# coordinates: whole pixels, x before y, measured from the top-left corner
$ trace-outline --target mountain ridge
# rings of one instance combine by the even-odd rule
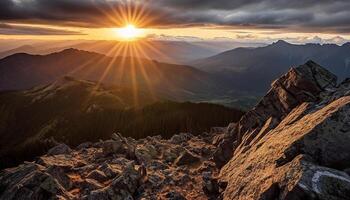
[[[190,64],[204,71],[214,73],[223,78],[221,79],[236,88],[238,88],[253,92],[266,92],[271,82],[280,76],[291,67],[301,65],[309,60],[313,60],[321,65],[326,66],[328,70],[335,74],[342,80],[350,75],[350,51],[349,47],[346,43],[340,46],[335,44],[307,44],[301,45],[291,44],[281,40],[264,47],[252,48],[241,48],[233,49],[205,59],[195,61]]]
[[[205,91],[207,87],[216,87],[215,84],[209,74],[189,66],[163,63],[149,60],[130,57],[109,57],[104,55],[70,48],[59,52],[43,55],[15,54],[0,60],[0,69],[1,73],[0,86],[0,90],[4,90],[27,89],[31,87],[52,82],[56,79],[67,75],[76,77],[79,79],[83,79],[95,81],[101,81],[106,84],[111,84],[115,85],[120,84],[132,87],[132,85],[138,88],[143,88],[148,87],[156,92],[161,93],[166,96],[173,96],[176,98],[181,98],[181,96],[192,96],[187,91],[196,93],[197,91],[201,92]],[[173,74],[178,74],[180,78],[175,79]]]

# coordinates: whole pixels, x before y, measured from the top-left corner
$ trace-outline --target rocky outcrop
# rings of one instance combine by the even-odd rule
[[[287,73],[272,83],[271,88],[267,94],[263,98],[254,108],[246,113],[237,124],[229,126],[224,138],[218,148],[217,157],[224,155],[230,155],[220,159],[216,162],[220,168],[222,166],[232,157],[233,150],[241,151],[249,148],[251,142],[255,142],[270,130],[277,126],[280,121],[293,109],[304,102],[314,102],[320,99],[319,94],[323,91],[336,86],[337,82],[337,77],[312,61],[308,61],[307,63],[296,68],[293,68]]]
[[[234,148],[233,158],[220,170],[220,181],[229,183],[223,194],[224,199],[316,199],[320,200],[333,199],[350,199],[350,177],[345,171],[350,165],[350,127],[350,98],[349,94],[350,88],[347,80],[336,87],[336,77],[318,65],[310,61],[304,65],[291,70],[272,84],[272,88],[256,107],[242,118],[231,134],[235,135],[237,144]]]

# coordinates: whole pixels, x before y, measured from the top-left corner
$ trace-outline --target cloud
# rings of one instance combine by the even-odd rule
[[[69,26],[92,27],[102,27],[121,26],[127,21],[137,21],[139,26],[148,26],[164,28],[171,27],[211,26],[215,27],[257,29],[268,29],[289,32],[311,32],[316,33],[320,32],[331,33],[350,33],[350,1],[346,0],[305,0],[301,1],[281,0],[178,0],[136,0],[132,1],[124,0],[0,0],[0,20],[8,22],[37,23],[43,23]]]
[[[37,27],[29,26],[15,25],[3,23],[0,23],[0,35],[84,35],[84,33],[74,31],[58,29],[48,28]]]

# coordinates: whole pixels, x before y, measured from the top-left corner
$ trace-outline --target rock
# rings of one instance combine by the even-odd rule
[[[124,137],[119,133],[113,133],[111,137],[112,139],[112,140],[122,143],[124,141]]]
[[[178,157],[183,150],[181,151],[182,150],[168,149],[170,148],[166,149],[163,153],[162,158],[165,162],[170,163],[174,162]]]
[[[197,163],[200,162],[200,158],[197,156],[193,154],[187,150],[186,150],[176,159],[175,164],[175,165],[179,166],[184,165],[192,165]]]
[[[163,183],[163,179],[165,179],[160,176],[156,174],[152,174],[148,176],[148,179],[146,184],[148,183],[150,184],[152,188],[159,188],[159,185],[160,187]]]
[[[112,199],[116,197],[116,195],[114,193],[113,189],[110,187],[106,187],[104,188],[92,191],[88,196],[87,194],[87,198],[88,200],[105,199]]]
[[[119,141],[111,140],[107,140],[102,143],[102,147],[104,155],[109,155],[118,153],[122,146],[122,143]]]
[[[164,164],[164,163],[157,160],[153,160],[149,165],[149,168],[153,170],[162,170],[170,168],[167,166],[169,165]]]
[[[164,199],[166,194],[174,189],[174,193],[168,193],[168,199],[184,199],[183,193],[190,199],[207,199],[202,190],[197,170],[205,161],[207,166],[213,166],[212,170],[218,172],[213,162],[209,160],[209,156],[199,157],[205,154],[210,154],[214,148],[211,142],[213,136],[209,133],[204,137],[195,137],[189,134],[179,134],[186,139],[185,145],[174,144],[160,137],[149,137],[145,139],[135,140],[123,137],[119,134],[114,134],[112,139],[91,144],[87,143],[80,145],[75,149],[66,154],[50,155],[43,155],[34,163],[25,163],[20,166],[0,172],[0,199],[119,199]],[[170,166],[177,158],[179,166]]]
[[[68,145],[64,144],[60,144],[50,149],[47,154],[50,155],[68,154],[72,151],[70,147]]]
[[[180,134],[172,136],[170,140],[171,143],[176,144],[181,144],[187,141],[192,137],[194,137],[191,134],[187,133],[180,133]]]
[[[140,179],[141,179],[141,175],[139,173],[135,168],[135,166],[134,162],[130,162],[125,168],[120,175],[115,178],[112,182],[112,185],[118,194],[123,194],[125,198],[128,196],[132,196],[138,188]]]
[[[103,185],[101,184],[97,181],[96,180],[87,178],[88,179],[86,179],[81,183],[80,183],[82,188],[87,191],[90,191],[99,189],[103,188]]]
[[[213,178],[212,179],[212,174],[209,172],[205,172],[202,174],[203,184],[203,190],[208,196],[212,197],[216,197],[220,194],[219,191],[219,187],[218,180]]]
[[[114,168],[113,165],[112,165],[105,163],[103,164],[102,164],[98,167],[98,171],[99,170],[105,174],[108,178],[113,178],[120,174],[121,172],[121,170]]]
[[[103,182],[109,179],[108,178],[104,173],[104,172],[101,171],[96,169],[97,170],[94,170],[87,175],[86,177],[90,179],[93,179],[99,182]]]
[[[93,143],[89,142],[84,142],[86,143],[83,143],[77,146],[76,149],[79,150],[85,149],[89,148],[93,146]]]
[[[138,146],[135,150],[135,155],[138,162],[138,163],[143,164],[148,164],[154,159],[158,157],[158,153],[156,149],[153,145],[149,144],[141,146]]]
[[[348,126],[350,119],[350,105],[349,86],[345,85],[336,86],[336,77],[313,62],[309,62],[304,65],[291,70],[274,83],[270,91],[255,108],[247,113],[240,121],[236,129],[231,132],[237,143],[232,157],[220,171],[220,181],[228,183],[223,195],[223,199],[244,199],[248,197],[252,199],[291,199],[299,200],[306,199],[331,200],[349,199],[350,189],[350,177],[343,170],[350,167],[350,136]]]
[[[45,172],[43,167],[33,163],[23,165],[16,168],[10,169],[5,171],[1,173],[0,182],[0,188],[7,188],[1,191],[0,195],[0,199],[25,199],[53,199],[60,195],[66,198],[72,198],[62,186],[49,174]]]
[[[48,173],[56,179],[58,183],[62,185],[66,190],[70,190],[72,187],[72,183],[70,179],[67,175],[63,168],[56,166],[50,166],[47,170]]]
[[[172,192],[168,192],[165,197],[170,200],[186,200],[186,199],[181,193],[174,191],[170,191]]]

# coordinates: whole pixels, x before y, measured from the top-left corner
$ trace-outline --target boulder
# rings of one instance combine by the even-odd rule
[[[181,144],[187,141],[194,136],[190,135],[192,134],[186,133],[180,133],[180,134],[172,136],[170,140],[171,143],[176,144]]]
[[[115,191],[115,193],[123,195],[126,198],[133,195],[136,191],[139,185],[140,180],[142,177],[138,170],[135,169],[135,165],[134,162],[130,162],[123,170],[122,173],[113,180],[111,185]]]
[[[193,165],[198,163],[199,161],[200,163],[200,157],[196,155],[195,155],[187,150],[186,150],[175,160],[174,164],[178,166],[185,165]]]
[[[70,147],[68,145],[64,144],[58,144],[58,145],[52,148],[48,151],[47,155],[53,155],[66,154],[70,154],[72,151]]]
[[[108,155],[119,153],[120,148],[121,150],[122,144],[120,141],[111,140],[107,140],[102,143],[102,146],[103,154],[107,156]]]

